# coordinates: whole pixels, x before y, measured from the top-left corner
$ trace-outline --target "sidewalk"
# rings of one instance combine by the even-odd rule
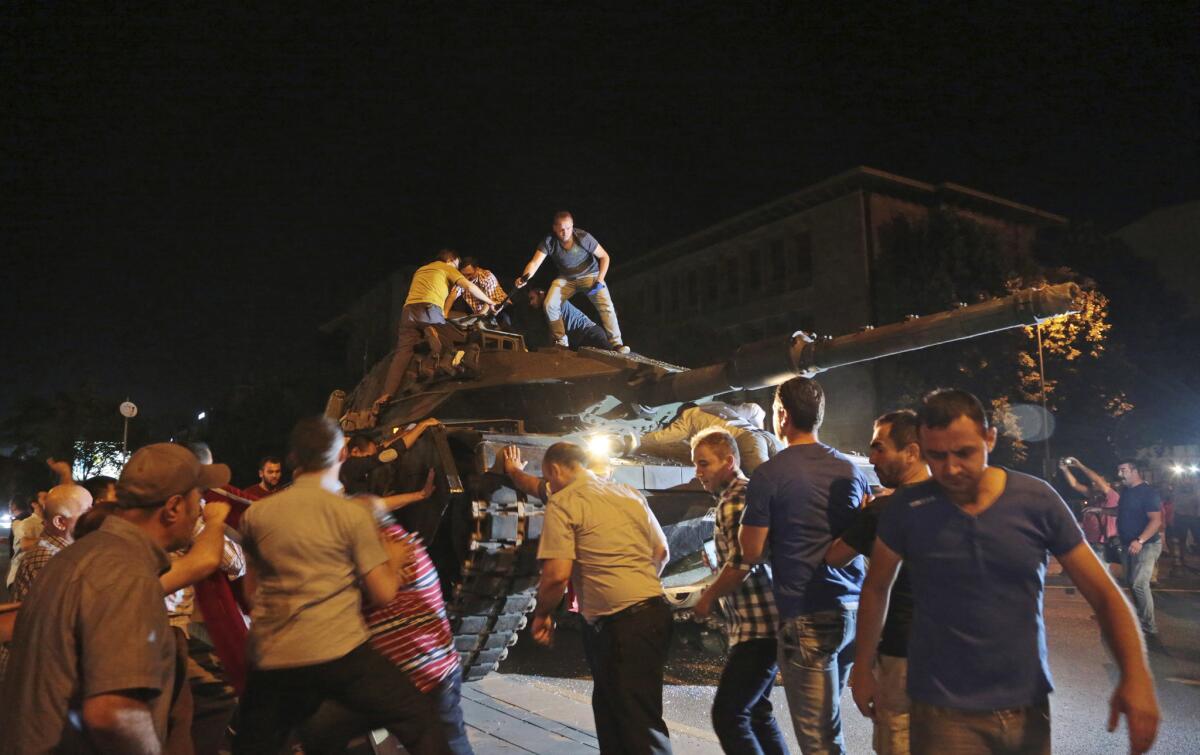
[[[544,753],[548,755],[564,755],[599,751],[594,731],[591,707],[588,699],[579,694],[529,681],[527,677],[518,682],[494,673],[480,681],[463,685],[462,706],[470,740],[477,755],[520,753]],[[714,735],[668,719],[673,751],[677,753],[720,753],[720,747]],[[549,713],[554,719],[541,715],[538,711]]]

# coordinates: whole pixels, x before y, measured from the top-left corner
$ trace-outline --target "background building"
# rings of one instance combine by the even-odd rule
[[[633,259],[624,257],[610,275],[626,340],[636,350],[691,367],[720,359],[740,344],[773,335],[803,330],[824,335],[842,335],[878,323],[874,306],[876,288],[888,285],[872,273],[889,246],[889,231],[900,217],[919,224],[935,208],[950,210],[991,231],[1005,257],[1027,256],[1042,229],[1066,226],[1066,218],[951,183],[930,184],[865,167],[859,167],[719,223]],[[869,365],[828,372],[820,379],[828,394],[828,416],[823,436],[833,443],[863,451],[868,443],[871,419],[884,409],[876,405],[875,369]]]

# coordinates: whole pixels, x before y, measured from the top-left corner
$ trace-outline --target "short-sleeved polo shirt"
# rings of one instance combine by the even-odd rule
[[[758,467],[750,479],[741,525],[769,528],[768,538],[775,596],[781,619],[790,619],[805,614],[857,605],[864,575],[862,557],[857,557],[845,568],[835,568],[825,564],[824,557],[830,544],[851,524],[869,489],[868,481],[848,457],[828,445],[814,443],[789,446]]]
[[[405,302],[405,306],[421,304],[443,307],[452,285],[465,285],[467,278],[453,265],[439,260],[418,268],[413,275]]]
[[[575,481],[548,498],[538,554],[540,560],[565,559],[575,561],[572,582],[583,616],[590,622],[664,593],[653,560],[654,549],[662,533],[644,498],[630,486],[597,478],[592,472],[584,470]]]
[[[599,268],[595,253],[600,244],[590,233],[577,228],[573,231],[574,243],[570,251],[564,248],[561,241],[553,234],[548,234],[538,248],[554,262],[559,277],[569,280],[598,275]]]
[[[175,645],[165,609],[159,576],[170,567],[168,557],[142,530],[117,515],[109,515],[99,529],[59,552],[45,565],[20,610],[11,647],[12,655],[0,696],[0,753],[52,752],[91,752],[75,722],[82,714],[82,700],[100,694],[140,691],[150,702],[154,725],[160,741],[165,739],[174,673]]]
[[[1117,527],[1120,540],[1123,545],[1127,545],[1139,537],[1149,523],[1149,514],[1162,511],[1161,497],[1148,483],[1142,483],[1136,486],[1126,489],[1121,493],[1118,505]],[[1161,535],[1157,532],[1145,542],[1154,543]]]
[[[913,700],[954,709],[982,711],[1026,706],[1040,702],[1053,688],[1048,662],[1043,615],[1043,593],[1048,554],[1063,555],[1082,542],[1083,534],[1066,504],[1045,481],[1009,470],[1004,491],[990,507],[977,515],[968,514],[953,503],[933,480],[894,493],[879,522],[878,537],[904,560],[914,592],[915,610],[909,642],[908,691]]]
[[[250,634],[251,659],[259,668],[272,669],[311,665],[342,657],[369,639],[361,611],[362,599],[358,580],[388,560],[373,518],[367,508],[343,497],[339,488],[326,488],[316,475],[300,475],[290,488],[255,503],[245,514],[242,521],[243,547],[257,575],[257,592],[254,596]]]

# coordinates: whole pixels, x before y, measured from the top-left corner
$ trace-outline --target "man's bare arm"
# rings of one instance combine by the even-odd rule
[[[1065,464],[1060,464],[1059,468],[1063,472],[1068,484],[1072,489],[1081,494],[1086,495],[1089,491],[1088,487],[1077,480],[1071,471],[1069,465]]]
[[[1079,468],[1102,492],[1107,493],[1111,492],[1112,488],[1106,479],[1085,465],[1077,459],[1074,460]]]
[[[543,645],[549,645],[552,641],[554,630],[552,615],[561,602],[575,562],[570,559],[546,559],[541,562],[542,566],[537,595],[537,601],[530,630],[535,641]]]
[[[1154,742],[1160,717],[1153,680],[1148,667],[1142,636],[1131,608],[1107,571],[1087,544],[1082,542],[1058,559],[1068,575],[1095,612],[1102,634],[1120,670],[1120,678],[1110,702],[1109,732],[1114,730],[1121,715],[1127,718],[1131,750],[1136,753],[1146,752]]]
[[[458,285],[452,285],[446,298],[444,301],[442,309],[444,314],[448,315],[450,312],[453,305],[459,297],[460,293],[460,289]]]
[[[518,280],[518,287],[522,286],[530,280],[535,275],[547,256],[545,252],[539,248],[534,253],[532,257],[525,267],[522,274]]]
[[[212,573],[221,566],[225,543],[225,520],[230,510],[229,504],[222,501],[213,501],[206,504],[204,510],[204,528],[194,541],[188,552],[171,564],[170,570],[161,576],[159,580],[165,595],[170,595],[178,590],[198,582]]]
[[[91,744],[100,752],[127,755],[157,755],[163,751],[155,728],[150,704],[137,697],[118,693],[109,693],[88,697],[84,700],[82,713],[84,725]]]
[[[738,539],[744,562],[748,564],[757,564],[763,560],[769,529],[768,527],[741,525],[739,528]]]
[[[604,283],[605,278],[609,269],[611,262],[610,256],[602,246],[598,244],[593,254],[598,261],[599,271],[598,269],[597,283]]]
[[[524,472],[525,462],[521,459],[520,449],[515,446],[509,446],[503,449],[500,461],[502,462],[505,474],[507,474],[517,490],[528,496],[542,499],[544,495],[544,481],[539,477]]]
[[[826,554],[824,559],[827,565],[836,568],[842,568],[847,566],[856,558],[862,554],[846,543],[841,538],[837,538],[831,544]]]
[[[872,550],[868,571],[860,596],[855,643],[855,663],[850,680],[854,700],[863,716],[875,718],[875,681],[873,672],[875,659],[887,613],[891,589],[901,564],[901,557],[878,538]]]

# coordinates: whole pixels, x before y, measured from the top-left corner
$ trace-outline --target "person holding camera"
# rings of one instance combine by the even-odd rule
[[[1107,564],[1120,564],[1122,560],[1121,546],[1118,538],[1116,513],[1120,496],[1104,477],[1088,467],[1074,457],[1066,457],[1060,460],[1059,467],[1071,488],[1085,497],[1085,507],[1082,513],[1081,525],[1088,542]],[[1081,482],[1072,469],[1077,470],[1087,483]]]

